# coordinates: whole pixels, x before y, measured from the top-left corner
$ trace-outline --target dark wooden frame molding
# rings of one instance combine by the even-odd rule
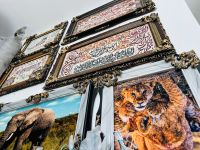
[[[161,60],[168,55],[174,54],[175,52],[174,48],[160,22],[158,15],[153,13],[149,16],[147,16],[137,21],[128,24],[117,28],[89,39],[81,42],[77,44],[72,45],[69,47],[65,46],[67,47],[62,48],[57,60],[57,61],[47,81],[46,82],[45,89],[51,89],[60,87],[66,85],[72,84],[89,79],[100,76],[105,74],[109,74],[115,71],[120,70],[125,70],[131,67],[149,62],[153,62]],[[66,53],[80,48],[87,45],[95,42],[126,31],[135,28],[139,26],[146,25],[144,24],[149,24],[152,34],[156,43],[156,48],[153,50],[127,58],[108,64],[84,71],[80,72],[81,73],[74,74],[60,78],[58,78],[58,75],[62,66]]]
[[[47,50],[38,52],[39,53],[34,54],[17,61],[11,63],[4,73],[3,74],[0,79],[0,96],[13,92],[19,90],[41,83],[45,81],[48,74],[50,70],[56,56],[57,52],[59,48],[59,46],[53,46]],[[19,83],[6,87],[2,88],[3,85],[7,78],[14,68],[21,65],[37,59],[42,57],[48,55],[48,59],[45,65],[42,69],[37,71],[34,73],[34,77],[30,77],[29,79]]]
[[[47,50],[47,49],[58,45],[60,41],[61,40],[66,28],[67,28],[68,22],[67,20],[66,22],[62,22],[59,24],[55,26],[54,27],[54,28],[49,30],[45,32],[40,34],[36,34],[29,37],[28,37],[23,45],[22,49],[17,53],[12,62],[16,61],[37,53],[43,51]],[[48,34],[57,30],[61,30],[61,33],[60,33],[55,37],[53,41],[48,43],[44,45],[44,48],[38,50],[32,53],[25,55],[24,53],[31,42]]]
[[[118,24],[129,19],[134,18],[152,11],[155,9],[155,5],[153,1],[151,0],[139,0],[140,2],[140,4],[137,9],[127,13],[127,14],[124,15],[113,19],[102,24],[96,26],[85,31],[75,34],[74,33],[75,29],[77,25],[77,22],[81,20],[91,16],[91,15],[98,14],[98,13],[107,9],[110,7],[111,7],[124,1],[120,0],[114,0],[106,4],[88,12],[79,16],[73,18],[70,25],[66,35],[65,36],[65,37],[62,44],[64,45],[80,39],[91,34],[99,32],[113,26]]]

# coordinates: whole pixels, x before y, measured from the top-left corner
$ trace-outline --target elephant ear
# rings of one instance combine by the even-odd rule
[[[20,128],[20,130],[23,130],[33,125],[41,115],[44,111],[44,109],[40,109],[36,108],[31,110],[30,110],[25,119]]]

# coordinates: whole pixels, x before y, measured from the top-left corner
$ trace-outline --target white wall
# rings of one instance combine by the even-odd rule
[[[199,23],[200,25],[200,9],[199,11],[200,5],[200,1],[198,0],[186,0],[186,2],[194,15]]]
[[[175,0],[177,1],[169,0],[165,1],[161,0],[156,0],[156,3],[158,10],[157,10],[160,16],[162,22],[171,40],[178,52],[184,51],[188,51],[192,49],[196,50],[196,51],[199,57],[200,55],[200,27],[187,5],[184,0]]]
[[[86,12],[108,2],[110,0],[0,0],[0,36],[9,36],[13,34],[17,29],[23,26],[28,26],[28,35],[31,35],[39,32],[43,32],[49,28],[61,22],[62,21],[71,20],[71,18]]]
[[[171,40],[178,52],[184,51],[188,51],[194,48],[200,58],[200,27],[191,12],[184,0],[155,0],[157,10],[154,12],[158,13],[166,31]],[[28,30],[32,33],[39,31],[45,31],[47,27],[49,27],[50,22],[53,25],[67,18],[72,18],[72,17],[85,12],[98,6],[104,3],[109,2],[109,0],[94,1],[92,0],[85,0],[84,3],[80,0],[72,0],[74,1],[69,3],[64,0],[55,1],[61,4],[55,4],[55,10],[53,9],[49,10],[45,8],[44,4],[47,4],[42,1],[47,2],[49,0],[34,0],[40,4],[36,12],[38,15],[31,13],[29,17],[27,13],[26,15],[26,11],[30,10],[34,11],[30,8],[26,9],[20,9],[25,13],[18,19],[24,23],[30,24],[28,25],[32,27]],[[42,91],[42,84],[37,86],[31,87],[27,89],[16,92],[0,97],[0,102],[17,101],[24,99],[31,95],[36,94]],[[6,6],[8,9],[8,4],[15,1],[21,2],[25,2],[25,4],[30,3],[29,6],[32,5],[36,9],[36,5],[31,4],[30,0],[0,0],[0,14],[6,10],[7,12]],[[18,9],[12,6],[10,10],[12,14],[14,10],[17,11]],[[49,17],[45,18],[45,14],[47,14],[52,11],[54,13],[50,13]],[[39,10],[44,7],[45,9],[42,14],[39,14],[43,11]],[[25,25],[20,23],[19,21],[18,26]],[[79,7],[74,7],[76,2]],[[41,16],[37,22],[37,16]],[[4,5],[2,10],[2,1]],[[15,15],[12,16],[11,18],[15,18]],[[56,13],[58,16],[54,15],[56,11]],[[131,21],[136,20],[135,18]],[[52,3],[52,1],[48,3]]]

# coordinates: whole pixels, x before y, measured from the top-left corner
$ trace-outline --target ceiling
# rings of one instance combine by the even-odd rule
[[[23,26],[27,26],[28,27],[27,32],[27,36],[30,35],[40,32],[44,32],[55,25],[60,23],[60,22],[68,20],[69,21],[74,17],[78,15],[80,15],[88,11],[104,4],[110,1],[110,0],[75,0],[0,0],[0,36],[10,36],[19,28]]]
[[[47,30],[53,26],[61,22],[66,20],[70,21],[74,16],[80,15],[86,12],[104,4],[111,0],[54,0],[0,0],[0,36],[12,36],[15,31],[19,28],[23,26],[28,26],[27,32],[27,36],[37,33],[43,32]],[[200,14],[198,10],[200,5],[200,0],[186,0],[193,13],[196,17],[200,23]]]

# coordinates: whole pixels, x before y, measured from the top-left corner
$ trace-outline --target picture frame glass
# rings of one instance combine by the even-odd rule
[[[64,61],[63,60],[62,66],[59,72],[58,77],[59,78],[75,74],[94,69],[95,68],[105,66],[124,59],[128,59],[133,56],[140,55],[147,52],[152,51],[156,48],[156,43],[153,36],[152,32],[151,32],[149,24],[144,24],[144,25],[134,28],[100,40],[74,50],[66,53]]]
[[[43,56],[38,58],[34,60],[32,60],[28,62],[24,63],[14,67],[9,74],[5,81],[3,82],[2,87],[3,88],[18,84],[27,80],[33,77],[34,77],[34,73],[43,69],[45,66],[50,56],[49,55],[45,55]]]
[[[26,121],[34,124],[34,120],[39,123],[32,126],[30,123],[29,127],[30,128],[25,128],[24,123],[26,122],[22,122],[15,132],[14,136],[12,140],[8,140],[3,144],[7,146],[7,150],[12,150],[14,147],[14,145],[23,147],[21,149],[31,149],[31,145],[33,142],[30,136],[34,135],[34,140],[40,140],[35,143],[38,147],[38,142],[42,140],[40,147],[44,149],[56,149],[67,148],[69,141],[70,136],[75,134],[76,127],[77,121],[80,105],[81,97],[78,93],[73,95],[71,95],[55,98],[51,100],[44,101],[38,104],[35,104],[16,109],[8,112],[0,113],[0,138],[8,132],[10,131],[8,129],[12,121],[13,129],[17,124],[16,120],[20,121],[20,115],[21,117],[25,116]],[[27,130],[31,130],[29,138],[23,139],[23,142],[16,139],[19,137],[25,135]],[[45,137],[44,139],[39,137]],[[0,147],[2,144],[0,141]],[[18,136],[18,131],[20,136]]]
[[[75,28],[73,32],[74,35],[88,30],[95,27],[103,24],[110,21],[134,11],[139,7],[141,7],[141,0],[123,0],[125,1],[118,2],[118,3],[103,10],[88,16],[84,18],[77,21]]]
[[[50,32],[32,40],[25,49],[24,52],[25,55],[27,55],[35,52],[45,48],[45,45],[51,42],[53,42],[56,37],[60,34],[61,30],[60,29],[56,29],[58,30],[52,31]]]
[[[193,95],[181,71],[176,71],[175,69],[171,69],[165,71],[147,75],[124,81],[119,82],[114,88],[114,126],[115,134],[122,138],[124,143],[126,147],[132,148],[145,149],[145,147],[156,149],[164,149],[169,147],[187,149],[199,149],[200,145],[199,138],[200,140],[200,110],[196,100]],[[115,140],[115,150],[119,150],[120,143]]]

